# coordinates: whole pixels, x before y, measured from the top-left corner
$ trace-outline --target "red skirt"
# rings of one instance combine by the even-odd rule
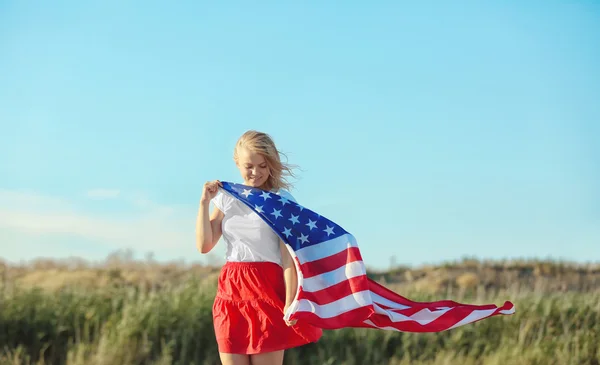
[[[219,352],[239,354],[252,354],[263,353],[287,349],[318,341],[322,334],[322,329],[298,321],[294,326],[288,326],[283,319],[283,310],[285,302],[285,285],[282,267],[275,263],[267,262],[227,262],[222,269],[219,277],[217,293],[212,309],[214,326]]]

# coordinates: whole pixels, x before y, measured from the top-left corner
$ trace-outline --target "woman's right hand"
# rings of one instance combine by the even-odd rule
[[[222,183],[218,180],[213,180],[215,181],[210,181],[205,183],[203,187],[203,190],[201,200],[202,203],[206,203],[209,202],[217,195],[219,186],[220,187],[222,187]]]

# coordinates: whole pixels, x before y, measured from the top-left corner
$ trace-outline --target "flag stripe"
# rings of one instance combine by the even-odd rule
[[[321,290],[310,292],[305,291],[301,286],[297,298],[298,300],[305,299],[319,305],[327,304],[345,297],[353,293],[365,291],[369,290],[369,286],[366,275],[361,275],[344,280],[327,288]]]
[[[469,313],[465,318],[460,321],[456,322],[451,326],[448,328],[453,328],[461,326],[468,323],[472,323],[480,320],[490,316],[491,315],[497,311],[494,309],[488,309],[486,310],[476,310]]]
[[[413,313],[408,314],[404,314],[393,311],[387,311],[376,304],[374,304],[375,313],[385,315],[388,317],[391,322],[411,321],[415,321],[423,325],[431,322],[439,318],[450,310],[450,308],[434,311],[432,311],[426,308]]]
[[[317,324],[320,328],[333,330],[350,327],[367,327],[360,319],[369,317],[373,313],[373,309],[370,307],[361,307],[338,315],[334,317],[324,318],[320,317],[313,312],[308,311],[300,312],[295,312],[291,318],[301,320],[310,323]]]
[[[302,264],[301,268],[304,278],[309,278],[335,270],[349,263],[363,260],[357,247],[349,247],[337,253],[327,257]]]
[[[434,320],[429,322],[421,320],[417,321],[410,320],[406,321],[395,321],[391,320],[387,313],[377,313],[377,308],[375,307],[376,311],[365,323],[377,328],[384,329],[393,329],[398,331],[411,332],[438,332],[443,331],[484,319],[496,314],[500,310],[496,309],[472,310],[466,306],[451,308]]]
[[[420,322],[411,320],[395,322],[390,319],[387,314],[375,313],[369,317],[372,323],[377,327],[390,327],[400,331],[419,332],[438,332],[447,330],[454,324],[457,318],[460,320],[464,319],[471,311],[466,308],[456,308],[446,312],[433,321],[422,324]]]
[[[376,302],[388,305],[392,308],[397,309],[412,307],[431,308],[440,308],[447,307],[466,306],[475,309],[491,309],[498,307],[492,304],[484,305],[470,305],[458,303],[450,300],[444,300],[429,302],[418,302],[412,301],[395,293],[376,282],[371,279],[369,279],[370,290],[385,300],[373,300]]]
[[[315,292],[332,286],[340,282],[356,276],[366,275],[366,271],[362,262],[360,261],[356,261],[350,263],[347,265],[326,273],[309,278],[303,278],[302,283],[303,289],[308,292]]]
[[[348,234],[345,234],[327,241],[324,241],[317,245],[308,246],[295,251],[297,256],[301,262],[310,262],[329,257],[351,247],[358,247],[356,241],[352,235]]]
[[[512,306],[511,304],[510,309],[508,309],[500,310],[499,313],[507,315],[512,314],[516,313],[515,312],[515,309],[513,305]]]
[[[384,307],[388,309],[405,309],[410,308],[412,307],[406,305],[395,302],[382,296],[378,293],[377,293],[372,290],[371,282],[372,281],[368,280],[369,289],[371,290],[373,301]]]
[[[330,318],[361,307],[371,307],[371,300],[369,290],[366,291],[356,292],[335,301],[321,305],[306,299],[299,300],[296,308],[298,312],[312,312],[323,318]]]
[[[391,304],[386,304],[391,306],[405,308],[411,305],[410,301],[394,292],[386,288],[380,284],[373,280],[369,279],[370,290],[379,297],[382,298],[381,302],[385,304],[384,301]]]

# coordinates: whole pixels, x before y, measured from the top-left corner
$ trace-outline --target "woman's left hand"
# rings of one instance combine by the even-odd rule
[[[291,321],[285,320],[285,321],[288,326],[292,326],[296,324],[297,322],[297,320],[293,320]],[[286,304],[283,311],[284,313],[285,315],[285,313],[289,307],[290,306]]]

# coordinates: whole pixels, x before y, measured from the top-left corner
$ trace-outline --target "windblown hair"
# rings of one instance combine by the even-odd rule
[[[249,130],[242,135],[237,142],[234,151],[234,161],[238,163],[238,152],[240,148],[246,148],[254,152],[261,154],[265,159],[270,171],[270,175],[262,188],[265,190],[277,190],[281,189],[290,190],[292,184],[286,180],[286,176],[294,177],[293,169],[295,166],[291,165],[286,162],[282,162],[280,156],[285,154],[278,150],[273,140],[268,134],[253,130]]]

